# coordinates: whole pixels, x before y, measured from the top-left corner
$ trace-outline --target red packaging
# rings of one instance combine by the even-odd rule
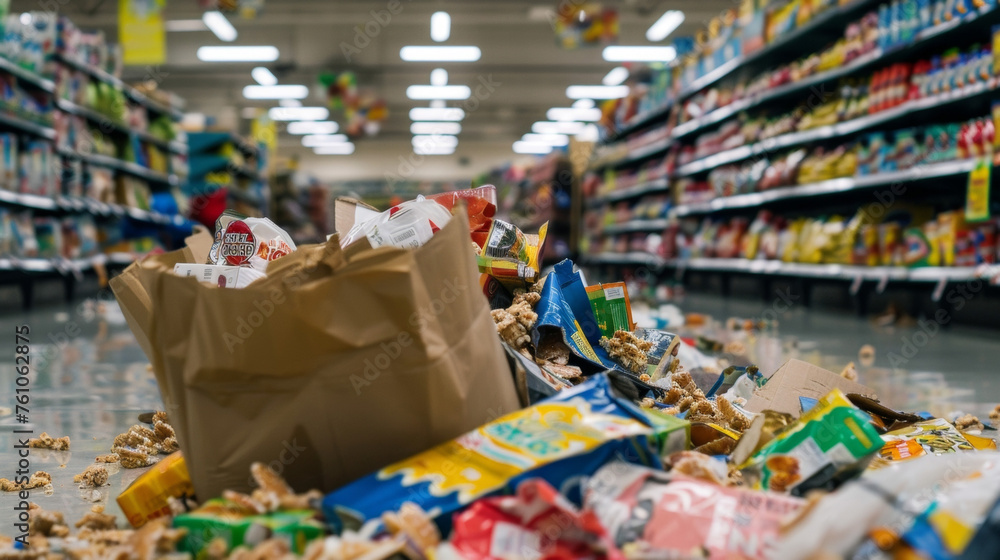
[[[515,495],[481,499],[454,518],[451,545],[467,560],[506,560],[516,558],[531,558],[535,560],[554,560],[593,559],[624,560],[624,556],[615,547],[610,537],[593,513],[578,511],[568,500],[542,479],[529,479],[519,485]]]
[[[459,200],[465,200],[469,218],[470,232],[483,232],[488,231],[496,211],[496,188],[492,185],[485,185],[477,188],[454,191],[430,195],[425,198],[435,201],[451,210]]]
[[[767,559],[778,541],[781,523],[800,509],[806,503],[802,499],[775,493],[726,487],[695,479],[619,462],[612,462],[594,474],[588,481],[585,496],[585,511],[593,511],[614,538],[616,546],[649,558],[700,557],[706,551],[709,559]]]

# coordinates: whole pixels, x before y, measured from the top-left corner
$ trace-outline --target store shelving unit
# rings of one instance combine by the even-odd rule
[[[186,188],[189,195],[194,196],[211,194],[221,189],[226,191],[227,199],[239,204],[246,213],[261,215],[266,213],[267,198],[266,193],[266,183],[260,169],[263,162],[262,148],[233,132],[203,132],[189,134],[188,138],[189,144],[190,180]]]
[[[751,110],[786,107],[843,78],[865,75],[896,62],[941,52],[954,41],[963,41],[970,34],[987,38],[991,26],[1000,22],[1000,8],[986,7],[917,32],[910,41],[882,49],[877,47],[845,64],[729,102],[687,122],[675,123],[678,106],[707,88],[740,78],[755,75],[818,50],[843,35],[846,25],[886,2],[878,0],[855,0],[844,5],[829,8],[799,28],[782,35],[756,51],[736,56],[679,89],[672,99],[631,119],[603,139],[589,169],[599,177],[610,169],[627,170],[660,155]],[[674,180],[700,177],[721,166],[774,155],[785,149],[823,145],[849,140],[862,133],[948,120],[951,114],[989,106],[999,96],[1000,76],[936,95],[915,99],[889,109],[834,124],[788,133],[703,156],[669,168],[664,177],[613,190],[600,189],[580,206],[591,211],[602,206],[671,192]],[[709,274],[722,278],[723,290],[728,293],[729,277],[742,275],[760,278],[767,293],[773,278],[791,279],[805,288],[807,302],[809,287],[816,282],[847,283],[861,310],[869,293],[880,293],[891,283],[915,288],[935,284],[931,300],[940,301],[943,288],[950,283],[999,278],[992,267],[929,267],[919,268],[792,263],[739,259],[666,259],[644,252],[581,254],[581,263],[603,267],[640,267],[683,280],[690,274]],[[870,203],[872,190],[921,181],[937,196],[955,196],[965,190],[950,188],[976,166],[976,159],[924,163],[899,171],[835,178],[825,181],[715,198],[702,202],[670,204],[667,217],[652,219],[637,216],[628,221],[598,227],[598,237],[664,231],[679,218],[752,211],[774,205],[798,208],[823,207],[835,194],[839,201],[857,196]],[[625,149],[632,137],[659,129],[669,129],[668,138]]]
[[[859,132],[870,130],[901,120],[919,117],[922,112],[946,108],[954,104],[968,102],[980,96],[990,97],[996,95],[998,84],[996,77],[988,83],[982,83],[962,88],[955,91],[919,99],[905,103],[888,110],[835,124],[780,135],[748,145],[713,154],[678,167],[673,175],[680,177],[695,175],[725,165],[754,157],[769,154],[781,149],[809,144],[821,141],[845,138]]]
[[[673,212],[678,216],[708,214],[729,209],[745,209],[756,208],[777,202],[818,197],[830,194],[864,190],[901,183],[909,183],[927,179],[968,174],[974,167],[977,162],[973,159],[922,165],[902,171],[861,176],[838,178],[811,184],[777,188],[763,191],[716,198],[708,202],[681,204],[674,207]]]
[[[192,227],[192,222],[177,214],[167,214],[84,197],[59,194],[50,196],[0,189],[0,206],[21,210],[29,210],[41,215],[56,215],[88,214],[99,220],[129,220],[140,227],[152,228],[158,231],[180,231]],[[135,254],[114,253],[76,259],[18,258],[5,255],[0,257],[0,284],[20,285],[24,307],[31,307],[35,282],[46,279],[63,280],[67,299],[72,297],[76,286],[84,274],[101,268],[126,266],[135,260]],[[183,141],[162,139],[145,131],[135,130],[90,108],[59,98],[56,81],[26,69],[7,59],[0,58],[0,72],[15,77],[20,85],[47,99],[52,109],[82,118],[101,133],[154,146],[165,153],[184,158],[188,148]],[[153,192],[161,192],[179,186],[185,178],[177,173],[156,171],[136,163],[104,155],[79,151],[63,145],[54,145],[52,153],[66,165],[73,161],[81,162],[87,168],[101,168],[111,170],[113,177],[119,175],[134,177],[145,181]],[[61,54],[54,54],[53,61],[121,90],[129,101],[142,106],[155,115],[165,115],[176,122],[184,116],[180,109],[160,103],[108,73]],[[0,110],[0,130],[55,143],[59,140],[57,130],[48,122],[38,122],[11,111]]]

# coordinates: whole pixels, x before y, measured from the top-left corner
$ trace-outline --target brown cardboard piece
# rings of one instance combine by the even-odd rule
[[[337,197],[334,204],[335,230],[343,236],[347,234],[357,221],[357,217],[359,212],[359,208],[378,214],[379,210],[361,201],[347,197]]]
[[[219,496],[224,489],[249,490],[249,465],[257,460],[274,467],[299,491],[315,488],[328,492],[372,471],[454,438],[520,406],[517,392],[486,301],[479,288],[476,258],[469,249],[468,217],[461,211],[424,246],[411,250],[384,247],[373,250],[362,241],[343,251],[335,234],[326,244],[306,245],[268,265],[267,276],[242,289],[222,288],[172,274],[175,262],[197,258],[193,247],[143,259],[115,278],[111,284],[132,329],[152,363],[166,409],[175,430],[200,500]]]
[[[799,397],[806,397],[820,399],[835,388],[839,388],[845,393],[855,393],[875,398],[874,391],[865,386],[842,377],[830,371],[797,359],[791,359],[781,366],[771,377],[766,384],[755,392],[744,408],[751,412],[757,413],[767,410],[787,413],[796,417],[800,416],[801,408]]]

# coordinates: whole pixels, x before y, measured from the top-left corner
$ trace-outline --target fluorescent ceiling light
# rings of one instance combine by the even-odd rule
[[[578,109],[589,109],[595,107],[594,101],[590,99],[579,99],[572,104],[572,107]]]
[[[465,114],[463,110],[459,108],[451,108],[443,107],[439,108],[427,107],[417,107],[410,110],[409,115],[410,119],[414,121],[460,121],[464,119]]]
[[[229,42],[234,41],[237,37],[237,31],[224,15],[220,11],[206,11],[203,15],[202,20],[206,27],[214,33],[220,41]]]
[[[412,85],[407,88],[406,94],[409,99],[420,100],[461,100],[468,99],[471,95],[471,90],[468,86],[460,85],[447,85],[443,86],[423,85]]]
[[[598,126],[591,124],[586,126],[582,132],[578,133],[575,137],[577,141],[584,142],[596,142],[599,138]]]
[[[562,122],[540,121],[532,125],[532,132],[540,134],[577,134],[583,131],[586,125],[580,122]]]
[[[523,141],[517,141],[513,143],[513,152],[520,154],[548,154],[553,150],[553,146],[547,144],[531,143]]]
[[[431,38],[436,42],[442,42],[448,40],[450,33],[451,19],[449,13],[440,11],[432,14],[431,19]]]
[[[255,67],[251,72],[252,78],[262,86],[273,86],[278,84],[278,79],[268,68],[260,66],[262,67]]]
[[[629,92],[628,86],[621,85],[615,86],[579,85],[572,85],[567,88],[566,95],[571,99],[579,99],[583,98],[596,99],[619,99],[627,96]]]
[[[453,135],[461,133],[461,125],[456,122],[415,122],[411,124],[410,131],[414,135],[435,134],[439,135],[442,134]]]
[[[670,62],[676,58],[676,49],[672,46],[627,46],[613,45],[604,48],[602,55],[605,61],[614,62]]]
[[[346,143],[333,144],[321,146],[314,148],[314,153],[318,155],[348,155],[353,154],[355,150],[355,146],[353,143],[345,142]]]
[[[430,77],[430,83],[435,86],[445,86],[448,82],[448,74],[447,70],[441,68],[437,68],[432,71]]]
[[[331,121],[301,121],[299,122],[290,122],[287,127],[287,133],[294,135],[317,134],[333,134],[337,132],[339,128],[338,123]]]
[[[566,146],[569,142],[569,137],[564,134],[547,134],[529,133],[522,136],[522,141],[531,144],[537,143],[550,145],[551,146]]]
[[[302,103],[298,100],[294,99],[283,99],[278,102],[281,107],[302,107]]]
[[[275,121],[319,121],[326,120],[329,115],[329,110],[324,107],[272,107],[268,113],[270,118]]]
[[[206,25],[201,19],[185,19],[183,20],[167,20],[164,25],[166,31],[171,32],[194,32],[206,30]]]
[[[683,12],[676,10],[668,10],[649,28],[646,34],[647,41],[655,42],[662,41],[680,26],[684,22],[685,17]]]
[[[273,46],[203,46],[198,49],[197,54],[198,59],[205,62],[271,62],[276,61],[279,57],[279,52],[277,48]]]
[[[450,155],[455,152],[456,146],[445,146],[425,145],[415,146],[412,147],[415,155]]]
[[[327,135],[307,135],[302,138],[302,142],[303,146],[313,148],[338,144],[348,143],[347,135],[342,134],[331,134]]]
[[[573,108],[564,107],[560,108],[552,108],[547,111],[546,116],[550,121],[574,121],[595,122],[601,119],[602,113],[600,109],[594,108]]]
[[[471,62],[478,61],[481,56],[481,52],[479,48],[474,46],[403,46],[400,51],[400,56],[403,61],[424,62]]]
[[[620,66],[610,70],[602,80],[602,83],[606,86],[616,86],[625,82],[629,75],[629,71],[624,67]]]
[[[252,85],[244,87],[243,92],[244,97],[248,99],[262,100],[285,99],[303,99],[307,97],[309,93],[309,88],[304,85],[274,85],[270,86],[258,85]]]
[[[441,135],[436,134],[432,135],[414,135],[411,142],[414,147],[420,146],[429,147],[449,146],[453,148],[457,146],[458,142],[458,137],[451,135]]]

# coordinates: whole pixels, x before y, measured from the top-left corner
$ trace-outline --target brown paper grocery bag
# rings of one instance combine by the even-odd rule
[[[125,311],[137,336],[148,339],[148,352],[200,500],[218,496],[223,489],[248,490],[249,465],[256,460],[269,464],[299,490],[318,488],[326,492],[376,469],[452,438],[519,407],[513,381],[485,299],[478,290],[478,269],[470,247],[466,214],[460,212],[426,244],[418,249],[371,248],[363,241],[342,251],[337,235],[323,245],[309,245],[270,264],[267,277],[241,289],[221,288],[171,274],[177,252],[147,258],[128,269],[111,283],[123,308],[148,304],[148,308]]]

